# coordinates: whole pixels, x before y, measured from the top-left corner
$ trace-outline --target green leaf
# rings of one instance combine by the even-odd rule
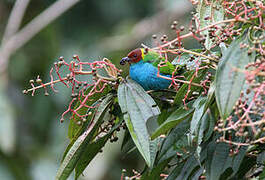
[[[225,12],[222,3],[222,1],[217,0],[207,1],[203,0],[199,0],[198,3],[197,9],[197,14],[196,14],[199,20],[199,22],[196,21],[196,24],[197,28],[202,29],[216,22],[218,22],[224,20],[224,14]],[[209,35],[209,29],[207,29],[201,32],[201,34],[207,37],[206,38],[204,45],[206,49],[210,50],[213,43]],[[218,35],[220,33],[219,29],[218,31],[214,33]],[[215,26],[219,26],[220,28],[220,24]]]
[[[247,147],[241,147],[236,155],[232,156],[228,155],[231,147],[229,144],[225,143],[220,143],[216,144],[214,143],[210,143],[208,147],[208,155],[206,156],[210,157],[206,159],[206,173],[207,179],[213,180],[218,179],[222,176],[222,178],[228,179],[229,176],[232,177],[238,172],[240,171],[239,167],[240,167],[243,161],[243,159],[247,150]],[[232,170],[231,172],[227,171],[230,168]]]
[[[215,89],[216,87],[215,82],[214,80],[211,84],[207,94],[207,99],[205,105],[206,103],[205,108],[208,108],[214,100],[215,98]]]
[[[177,166],[171,171],[166,180],[175,180],[177,177],[181,172],[185,163],[185,161],[182,162],[177,164]]]
[[[265,167],[262,172],[259,176],[259,179],[265,179]]]
[[[196,170],[199,166],[200,168],[200,164],[206,157],[206,150],[204,150],[201,154],[200,158],[199,160],[194,157],[196,156],[190,155],[189,157],[185,163],[184,165],[180,164],[181,170],[181,172],[177,164],[176,168],[169,174],[167,180],[186,180],[192,177],[197,176],[198,176],[198,172]]]
[[[185,155],[188,150],[190,149],[190,145],[188,141],[188,135],[190,124],[189,120],[184,120],[173,129],[169,134],[164,141],[159,154],[158,155],[159,163],[163,162],[163,161],[171,158],[176,156],[177,153]]]
[[[235,179],[243,179],[247,176],[244,176],[255,166],[256,162],[256,158],[254,157],[252,157],[244,156],[236,175],[234,175]],[[265,178],[261,178],[259,179],[263,179]]]
[[[119,85],[118,90],[118,100],[127,126],[133,140],[137,148],[143,157],[146,162],[148,166],[152,168],[154,162],[154,158],[157,150],[157,146],[158,140],[151,141],[146,124],[149,118],[153,118],[159,115],[160,111],[154,100],[146,93],[142,87],[131,79],[127,79],[127,80]]]
[[[219,179],[219,178],[221,175],[225,170],[225,167],[224,169],[227,159],[228,161],[229,156],[229,152],[230,148],[229,144],[225,143],[219,143],[215,145],[216,147],[212,155],[213,156],[210,165],[210,172],[206,173],[209,175],[209,180]],[[207,178],[208,180],[208,177]]]
[[[147,168],[146,171],[142,174],[141,179],[142,180],[161,180],[160,174],[161,174],[170,161],[172,159],[167,159],[169,160],[166,160],[160,163],[155,166],[149,171]]]
[[[70,122],[69,126],[68,133],[71,131],[74,133],[72,139],[71,137],[70,142],[67,147],[63,155],[63,157],[61,161],[61,163],[64,159],[69,150],[73,145],[77,139],[86,129],[90,123],[91,119],[93,119],[95,115],[96,111],[96,108],[95,108],[88,110],[93,114],[89,116],[88,115],[86,122],[81,125],[78,126],[75,122],[71,121]],[[98,101],[94,103],[93,106],[99,103],[101,101]],[[70,126],[73,127],[73,128],[70,128]],[[72,126],[71,124],[72,122]],[[69,129],[73,129],[71,130]]]
[[[159,136],[159,135],[164,134],[170,130],[171,129],[175,127],[181,122],[185,119],[189,119],[192,114],[194,110],[194,107],[192,107],[192,103],[194,102],[190,102],[185,106],[187,107],[182,106],[175,111],[168,117],[166,121],[164,121],[152,135],[151,138],[154,139]]]
[[[85,149],[89,143],[93,140],[94,134],[95,133],[102,122],[104,116],[108,108],[112,102],[113,96],[112,94],[108,94],[104,100],[102,101],[97,109],[97,112],[96,112],[87,129],[81,136],[79,136],[67,153],[57,172],[56,178],[54,179],[59,180],[63,180],[67,179],[75,167]]]
[[[197,134],[198,138],[197,143],[196,154],[195,154],[198,159],[201,151],[201,146],[200,146],[203,141],[204,136],[204,132],[208,129],[206,129],[209,121],[210,121],[209,112],[208,112],[206,113],[205,113],[201,119],[200,126],[198,129],[198,136]]]
[[[240,38],[232,42],[230,46],[225,52],[225,53],[222,57],[221,61],[219,63],[216,75],[216,89],[215,94],[218,107],[222,119],[226,119],[230,114],[233,110],[233,107],[238,99],[241,91],[245,82],[245,75],[242,71],[249,62],[253,62],[255,57],[253,52],[253,56],[248,56],[247,49],[241,49],[239,44],[247,42],[246,35],[244,38]]]
[[[76,115],[74,115],[70,120],[68,131],[68,136],[70,140],[74,140],[75,141],[80,134],[83,133],[90,121],[93,116],[88,116],[85,123],[83,123],[82,119]],[[92,107],[98,104],[98,100],[107,94],[110,90],[111,89],[107,86],[101,93],[96,93],[92,95],[89,99],[91,101],[87,101],[86,104],[88,106],[92,106]],[[93,112],[95,108],[89,108],[84,106],[76,112],[82,115],[87,114],[90,110],[93,114]],[[76,105],[75,105],[74,109],[77,109],[80,105],[80,101],[77,101]],[[91,87],[86,90],[85,94],[88,94],[92,88],[93,87]],[[81,125],[77,125],[76,121],[77,122],[81,122]],[[81,98],[81,102],[83,99],[85,98]]]
[[[233,158],[232,160],[232,164],[231,166],[233,170],[233,175],[232,173],[231,177],[235,175],[238,172],[241,165],[246,154],[247,150],[248,147],[246,146],[241,146],[238,153],[234,156],[231,158]]]
[[[202,118],[205,112],[205,107],[207,98],[202,96],[198,98],[197,98],[193,105],[194,108],[195,106],[195,111],[194,111],[190,126],[191,136],[192,134],[192,139],[193,141],[193,137],[197,136],[198,134],[199,127],[201,118]]]
[[[88,144],[85,150],[82,154],[79,161],[78,162],[75,168],[75,179],[77,179],[82,173],[88,165],[99,152],[104,146],[115,130],[120,126],[121,122],[120,122],[114,126],[107,134]],[[105,118],[104,121],[107,121]],[[111,117],[110,115],[109,117]]]
[[[211,136],[214,130],[215,124],[216,124],[216,120],[214,116],[213,107],[210,107],[210,112],[207,112],[207,115],[210,117],[206,120],[207,122],[207,126],[206,128],[207,132],[205,132],[203,141],[207,141]]]

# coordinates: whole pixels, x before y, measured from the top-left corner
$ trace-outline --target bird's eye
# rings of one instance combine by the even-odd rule
[[[137,56],[137,54],[132,55],[136,58]]]

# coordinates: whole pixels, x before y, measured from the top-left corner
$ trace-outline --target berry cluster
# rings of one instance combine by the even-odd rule
[[[71,95],[72,99],[68,106],[68,109],[62,114],[61,118],[61,122],[64,122],[64,117],[67,113],[72,112],[72,117],[77,116],[82,119],[84,119],[90,114],[79,114],[78,112],[82,107],[91,108],[95,108],[91,105],[88,105],[90,101],[92,101],[91,97],[97,94],[102,93],[107,86],[111,86],[117,88],[119,82],[120,74],[121,70],[117,69],[109,60],[105,58],[101,61],[87,62],[82,62],[77,55],[74,55],[72,60],[68,64],[62,56],[57,63],[56,61],[50,71],[50,82],[44,84],[38,75],[37,80],[31,80],[29,81],[32,87],[32,88],[23,91],[24,94],[31,92],[33,97],[36,90],[42,88],[45,90],[45,95],[49,95],[48,90],[49,86],[54,92],[58,92],[54,86],[57,83],[63,83],[66,87],[71,89],[72,93]],[[92,76],[92,80],[86,79],[88,80],[80,80],[79,76]],[[108,76],[102,76],[99,70],[105,70]],[[79,102],[79,106],[74,109],[72,104],[77,104],[75,103]],[[57,78],[55,80],[54,73]],[[61,74],[67,74],[64,76]],[[39,86],[35,86],[36,83]]]

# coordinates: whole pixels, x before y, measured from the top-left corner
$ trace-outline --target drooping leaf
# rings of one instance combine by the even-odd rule
[[[249,62],[253,62],[255,57],[253,54],[249,56],[246,48],[240,48],[240,43],[247,43],[247,36],[242,37],[233,41],[222,57],[221,61],[219,63],[217,71],[215,80],[216,88],[215,94],[218,107],[222,119],[226,119],[229,116],[233,109],[233,107],[238,99],[242,90],[243,86],[245,82],[245,75],[242,71]]]
[[[259,176],[259,179],[265,179],[265,167],[262,172]]]
[[[159,163],[176,156],[177,153],[185,155],[186,154],[188,154],[186,152],[190,150],[190,145],[188,141],[188,135],[190,124],[189,120],[184,120],[178,124],[169,134],[164,141],[162,145],[162,147],[158,155]]]
[[[88,116],[86,120],[86,122],[83,122],[81,118],[76,115],[74,115],[70,120],[68,131],[68,136],[70,140],[74,139],[75,140],[86,128],[92,117],[93,116]],[[87,106],[92,106],[92,107],[98,104],[98,100],[106,95],[110,90],[110,89],[107,85],[102,92],[93,94],[86,103]],[[86,114],[91,111],[93,114],[94,108],[89,108],[84,106],[76,112],[82,115]],[[79,107],[81,103],[78,100],[74,108],[75,109]],[[85,94],[89,93],[92,88],[92,87],[86,90]],[[75,122],[80,122],[81,124],[79,125]],[[85,98],[81,98],[81,101],[85,100],[83,99]]]
[[[133,140],[137,148],[143,157],[146,162],[148,166],[152,168],[154,162],[154,158],[157,150],[157,146],[158,140],[151,141],[146,124],[147,120],[154,117],[158,116],[160,113],[160,111],[154,100],[146,93],[142,87],[131,79],[127,79],[127,81],[120,84],[118,90],[118,100],[127,126]]]
[[[254,165],[255,167],[256,162],[256,158],[254,157],[244,156],[242,162],[241,161],[240,166],[237,172],[233,177],[235,177],[235,179],[243,179],[245,178],[247,173],[253,168]],[[264,179],[264,178],[260,178],[263,179]],[[262,175],[260,176],[262,177]]]
[[[193,105],[193,106],[195,109],[195,110],[193,114],[190,126],[190,132],[191,130],[192,139],[191,139],[192,141],[194,137],[198,135],[199,128],[200,122],[200,121],[202,118],[205,112],[205,107],[207,98],[202,96],[198,98],[197,98]]]
[[[81,156],[79,161],[78,161],[76,166],[75,169],[75,179],[77,180],[78,178],[82,173],[88,165],[99,152],[104,146],[111,136],[114,131],[120,126],[121,122],[120,122],[114,126],[107,134],[102,137],[100,137],[94,141],[88,144]],[[105,118],[104,121],[107,121]]]
[[[160,174],[161,174],[170,161],[172,159],[168,159],[164,161],[160,163],[159,163],[155,166],[149,171],[149,168],[148,170],[147,168],[143,174],[142,173],[141,180],[161,180]]]
[[[223,20],[224,18],[225,11],[222,4],[222,1],[217,0],[207,1],[203,0],[199,0],[198,3],[197,10],[196,8],[197,13],[198,14],[196,14],[199,20],[199,22],[196,21],[196,24],[197,28],[202,29],[216,22],[219,22]],[[205,42],[204,44],[206,49],[210,50],[213,43],[210,37],[209,32],[209,28],[205,30],[200,33],[205,36],[206,36]],[[218,35],[221,32],[217,30],[217,31],[214,33]],[[219,26],[220,28],[220,25],[216,25]]]
[[[166,121],[163,122],[156,130],[152,135],[151,138],[153,139],[157,137],[162,134],[164,134],[170,130],[171,129],[175,127],[181,122],[185,119],[189,119],[192,114],[194,110],[194,107],[192,107],[192,103],[194,102],[190,102],[185,106],[187,107],[182,106],[180,107],[169,116]]]
[[[211,110],[207,112],[207,115],[210,117],[206,119],[207,123],[206,131],[205,131],[203,139],[204,142],[208,140],[211,136],[213,133],[216,122],[216,120],[214,114],[213,109],[212,107],[208,108]]]
[[[214,80],[211,84],[207,94],[207,99],[205,104],[205,108],[208,108],[213,101],[214,101],[215,97],[215,89],[216,87],[215,82]]]
[[[199,160],[194,157],[196,156],[190,155],[189,157],[185,163],[180,165],[181,169],[181,171],[177,164],[175,169],[171,172],[167,178],[167,180],[186,180],[194,177],[195,175],[197,178],[198,174],[202,171],[197,172],[196,169],[198,169],[198,167],[200,167],[201,162],[205,160],[207,152],[206,153],[206,148],[201,154]]]
[[[232,163],[231,168],[232,166],[233,174],[230,176],[232,177],[238,172],[241,164],[242,164],[243,160],[244,156],[245,157],[247,150],[248,147],[246,146],[242,146],[241,148],[240,146],[239,152],[235,155],[231,157],[232,159]]]
[[[212,155],[212,159],[210,162],[210,169],[208,169],[207,176],[208,174],[207,179],[209,178],[210,180],[219,179],[219,178],[224,171],[225,171],[224,167],[229,157],[229,152],[230,148],[228,144],[224,143],[219,143],[215,145],[215,148]]]
[[[201,150],[201,146],[200,146],[203,141],[204,136],[204,132],[208,129],[206,129],[209,121],[210,121],[210,116],[209,114],[211,113],[207,112],[209,113],[205,113],[201,119],[200,126],[199,124],[198,132],[197,137],[198,135],[197,142],[197,146],[195,156],[196,154],[196,158],[199,158]]]
[[[229,153],[231,147],[229,144],[225,143],[219,143],[217,144],[213,142],[211,142],[208,147],[208,151],[207,156],[210,157],[206,159],[206,177],[211,180],[218,179],[221,177],[227,179],[229,178],[227,177],[232,177],[238,172],[246,152],[247,148],[248,147],[241,147],[239,151],[236,155],[230,156]]]
[[[83,134],[79,136],[75,142],[73,144],[67,153],[59,168],[55,179],[58,180],[63,180],[67,179],[75,167],[82,154],[87,146],[93,139],[94,134],[102,122],[104,116],[108,108],[112,102],[113,95],[109,94],[100,104],[96,112],[87,129]]]

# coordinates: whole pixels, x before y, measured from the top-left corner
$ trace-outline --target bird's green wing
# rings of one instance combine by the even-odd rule
[[[149,50],[148,53],[145,54],[143,60],[144,62],[148,62],[152,64],[153,66],[158,67],[158,63],[159,64],[161,65],[160,70],[161,73],[166,74],[170,74],[168,75],[172,74],[176,67],[177,66],[172,65],[169,61],[165,62],[165,58],[160,56],[159,53],[155,52],[156,51]]]

